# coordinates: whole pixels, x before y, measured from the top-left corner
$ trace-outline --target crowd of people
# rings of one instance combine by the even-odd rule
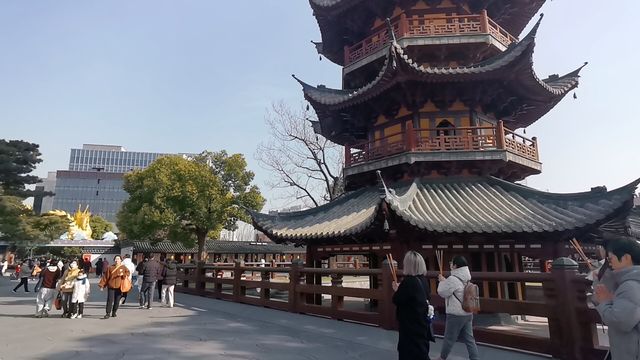
[[[25,292],[29,293],[29,279],[36,278],[37,282],[34,289],[36,296],[36,309],[35,318],[49,317],[54,302],[62,311],[61,317],[73,319],[82,318],[84,314],[84,303],[88,301],[91,293],[91,284],[89,277],[92,267],[91,262],[87,259],[43,259],[38,260],[24,259],[16,269],[16,275],[21,280],[12,290],[15,294],[22,286]],[[171,259],[167,261],[157,260],[152,254],[137,265],[128,254],[123,257],[119,255],[115,256],[111,265],[106,258],[100,258],[95,265],[96,276],[100,279],[97,285],[100,290],[107,292],[106,309],[103,319],[108,319],[116,316],[120,305],[125,303],[129,294],[137,290],[140,309],[151,309],[154,296],[154,289],[158,288],[158,298],[163,306],[174,307],[174,290],[177,280],[177,263]]]
[[[604,324],[608,326],[609,332],[610,353],[606,359],[619,360],[640,360],[640,243],[634,239],[622,237],[613,240],[607,241],[601,248],[601,261],[594,264],[588,278],[593,280],[594,295],[590,300],[594,302]],[[430,288],[426,278],[426,266],[423,258],[418,252],[408,251],[403,260],[404,279],[399,283],[393,282],[392,287],[394,291],[393,302],[396,306],[396,315],[399,327],[399,336],[397,348],[400,360],[429,360],[430,342],[436,341],[430,324],[433,317],[433,308],[430,304],[431,298]],[[470,360],[480,359],[473,332],[473,316],[475,312],[469,302],[475,297],[468,261],[462,256],[454,256],[450,262],[450,276],[438,275],[437,293],[445,300],[446,315],[444,336],[438,360],[443,360],[448,358],[455,342],[459,341],[465,344]]]

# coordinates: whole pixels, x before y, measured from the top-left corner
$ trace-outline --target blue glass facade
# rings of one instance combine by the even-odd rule
[[[158,158],[170,154],[160,153],[138,152],[125,151],[120,147],[88,147],[86,146],[81,149],[72,149],[70,155],[69,170],[74,171],[99,171],[118,173],[126,173],[138,169],[142,169],[147,167]]]
[[[83,209],[87,204],[92,214],[98,215],[115,224],[117,214],[123,202],[129,197],[122,187],[124,174],[134,170],[146,168],[154,161],[160,157],[171,154],[125,151],[121,146],[99,145],[84,145],[82,149],[72,149],[71,151],[68,171],[61,170],[57,172],[53,209],[58,209],[73,213],[81,205]],[[193,156],[188,153],[183,156]]]

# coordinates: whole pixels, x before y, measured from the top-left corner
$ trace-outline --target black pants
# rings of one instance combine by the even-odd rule
[[[156,281],[157,285],[158,297],[158,299],[161,299],[162,295],[162,283],[163,283],[162,279]]]
[[[24,285],[24,290],[25,292],[29,292],[28,287],[28,277],[21,277],[20,280],[21,280],[19,284],[12,290],[16,291],[19,288]]]
[[[65,316],[69,317],[73,312],[71,310],[72,301],[71,303],[72,296],[72,292],[61,292],[61,296],[62,296],[61,300],[63,312],[63,316]]]
[[[71,304],[71,314],[74,314],[83,315],[84,303],[85,302],[76,302]]]
[[[156,286],[156,282],[151,283],[143,282],[142,288],[141,289],[140,302],[140,306],[145,306],[150,309],[153,296],[153,290]]]
[[[108,294],[106,308],[106,314],[111,316],[115,315],[118,309],[121,296],[121,292],[119,288],[114,289],[110,288],[108,288]]]

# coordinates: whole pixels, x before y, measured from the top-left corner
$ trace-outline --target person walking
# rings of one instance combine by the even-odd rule
[[[30,269],[28,260],[24,260],[21,265],[20,270],[20,283],[15,287],[14,287],[12,291],[17,294],[16,290],[22,286],[24,286],[24,292],[26,293],[30,292],[28,289],[28,280],[31,275],[31,269]]]
[[[79,318],[80,320],[83,316],[84,304],[88,299],[90,292],[90,283],[86,273],[82,269],[78,275],[74,283],[73,291],[72,295],[71,314],[71,319]]]
[[[92,266],[90,258],[89,259],[88,257],[83,259],[82,266],[83,271],[87,276],[90,274]]]
[[[61,294],[62,298],[61,300],[62,304],[63,312],[62,317],[71,318],[71,312],[72,296],[75,282],[80,270],[76,261],[75,260],[70,263],[68,268],[63,274],[61,283],[58,288]]]
[[[8,268],[8,263],[7,259],[4,259],[2,262],[0,275],[3,277],[4,277],[6,272]]]
[[[133,275],[136,269],[135,265],[133,263],[129,254],[125,254],[124,259],[121,264],[126,267],[129,271],[129,281],[133,282],[132,281]],[[127,292],[122,294],[121,301],[121,305],[125,303],[127,298],[128,294],[131,290]]]
[[[397,347],[399,360],[429,360],[430,341],[435,341],[427,322],[429,313],[430,289],[425,277],[426,267],[423,257],[415,251],[410,251],[405,254],[403,261],[403,270],[404,278],[400,284],[393,282],[392,287],[394,291],[393,302],[396,307],[396,315],[399,326],[399,338]]]
[[[96,277],[99,278],[102,276],[104,264],[102,258],[99,258],[96,263],[95,266]]]
[[[438,277],[439,281],[437,291],[439,295],[445,299],[446,315],[444,339],[441,349],[440,357],[436,360],[445,360],[449,355],[455,342],[460,339],[465,343],[469,356],[470,360],[479,360],[479,355],[472,328],[473,314],[465,311],[463,307],[464,291],[465,287],[471,279],[471,277],[466,258],[458,255],[454,257],[450,263],[451,275],[447,278],[440,274]]]
[[[618,285],[614,293],[603,284],[598,284],[595,288],[595,297],[598,304],[596,308],[604,323],[608,326],[609,334],[610,351],[613,360],[640,360],[640,244],[634,239],[623,238],[610,241],[607,248],[608,257],[613,273]]]
[[[121,264],[122,260],[120,255],[116,255],[114,258],[114,264],[104,270],[104,274],[100,281],[99,286],[103,291],[106,287],[108,292],[107,297],[106,310],[106,314],[102,319],[108,319],[111,317],[116,317],[121,295],[120,287],[122,280],[129,276],[129,270]]]
[[[51,308],[52,301],[56,294],[56,285],[61,275],[61,273],[55,261],[51,261],[49,265],[39,274],[39,281],[35,289],[37,293],[36,300],[36,312],[35,317],[39,318],[43,317],[48,317],[48,313]]]
[[[155,260],[155,256],[152,254],[147,262],[143,263],[142,270],[143,281],[142,285],[140,301],[140,308],[152,309],[151,305],[153,296],[153,292],[156,286],[157,279],[159,274],[161,270],[161,266],[159,262]]]
[[[161,304],[167,306],[171,308],[174,306],[174,289],[177,282],[177,264],[170,259],[163,271],[163,281],[161,297]]]

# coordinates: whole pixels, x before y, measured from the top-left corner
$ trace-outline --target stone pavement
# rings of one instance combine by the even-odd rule
[[[137,310],[137,303],[126,304],[119,310],[117,318],[103,320],[105,292],[99,291],[94,278],[90,300],[85,307],[85,317],[81,319],[60,319],[61,311],[52,310],[49,318],[38,319],[33,317],[35,310],[35,296],[33,292],[12,294],[11,289],[18,282],[0,278],[0,360],[28,359],[69,360],[76,358],[85,359],[223,359],[287,360],[346,359],[386,360],[397,359],[396,351],[397,333],[373,327],[216,300],[176,293],[177,305],[173,308],[155,307],[150,310]],[[535,360],[545,357],[523,354],[482,346],[480,350],[481,359]],[[457,344],[450,359],[457,360],[466,358],[466,350],[462,344]],[[431,356],[437,357],[441,341],[432,346]],[[30,283],[31,291],[36,283]],[[135,293],[130,300],[135,301]]]

